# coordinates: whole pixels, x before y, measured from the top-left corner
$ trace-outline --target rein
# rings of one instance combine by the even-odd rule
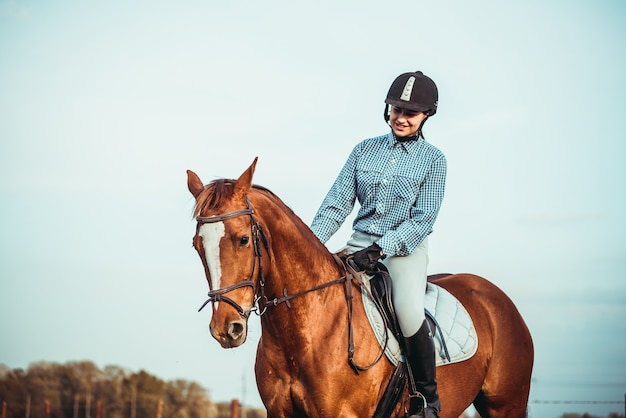
[[[344,270],[345,275],[339,278],[294,294],[288,294],[286,288],[283,289],[283,296],[269,299],[264,294],[265,279],[263,273],[259,240],[263,243],[265,250],[269,256],[269,242],[262,227],[254,216],[254,211],[251,207],[248,197],[246,195],[246,208],[216,216],[206,217],[197,216],[196,220],[199,224],[214,223],[242,216],[250,216],[251,222],[252,240],[254,251],[254,258],[252,262],[251,272],[248,279],[219,289],[208,291],[208,298],[198,310],[199,313],[208,303],[225,302],[235,309],[243,318],[248,319],[251,312],[256,312],[258,316],[264,315],[269,307],[275,307],[283,303],[290,309],[291,305],[291,300],[316,291],[338,284],[344,284],[346,299],[348,306],[348,363],[357,375],[361,371],[365,371],[376,365],[382,358],[387,345],[388,335],[385,342],[385,346],[375,360],[367,366],[359,366],[354,360],[355,349],[354,345],[353,318],[353,291],[352,286],[353,280],[360,274],[348,263],[344,263],[337,254],[333,254],[334,261]],[[249,311],[245,311],[242,307],[225,294],[244,287],[251,287],[255,294],[254,305]],[[254,283],[253,279],[257,263],[259,267],[258,278],[258,288]],[[361,288],[361,284],[357,279],[357,283]],[[261,304],[262,299],[266,300]]]
[[[268,307],[273,307],[277,306],[282,303],[286,304],[288,308],[291,308],[290,300],[297,298],[311,292],[317,291],[333,285],[343,283],[348,281],[348,278],[346,276],[333,280],[303,291],[293,294],[289,295],[286,288],[283,289],[283,297],[271,299],[265,302],[263,313]]]

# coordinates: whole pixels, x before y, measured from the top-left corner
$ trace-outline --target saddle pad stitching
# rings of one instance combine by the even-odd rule
[[[435,341],[436,361],[438,366],[446,364],[450,364],[466,360],[474,355],[478,346],[478,338],[471,318],[465,309],[456,298],[444,289],[432,283],[428,283],[426,299],[426,308],[433,313],[443,333],[451,359],[448,363],[443,351],[440,334],[436,332]],[[362,296],[365,310],[373,330],[382,348],[385,342],[384,322],[372,301],[368,298],[366,290],[362,290]],[[388,359],[395,365],[401,360],[402,355],[397,341],[391,332],[387,330],[389,338],[385,352]],[[369,281],[365,281],[365,286],[369,288]]]

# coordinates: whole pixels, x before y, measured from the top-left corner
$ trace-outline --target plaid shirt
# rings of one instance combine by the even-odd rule
[[[376,241],[387,256],[405,256],[411,254],[431,232],[442,202],[444,194],[446,174],[446,159],[442,152],[422,138],[402,143],[396,140],[391,132],[385,135],[365,140],[356,145],[324,200],[313,220],[311,228],[317,237],[324,243],[338,230],[345,219],[352,212],[356,198],[361,206],[353,224],[354,230],[382,237]]]

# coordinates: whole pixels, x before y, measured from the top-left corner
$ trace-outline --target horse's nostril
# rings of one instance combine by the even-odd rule
[[[241,322],[233,322],[229,325],[228,334],[234,341],[240,338],[245,331],[245,325]]]

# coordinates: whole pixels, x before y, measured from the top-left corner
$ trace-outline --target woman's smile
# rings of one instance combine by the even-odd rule
[[[423,121],[427,118],[427,114],[423,112],[418,112],[406,109],[403,109],[396,106],[392,106],[391,109],[389,121],[394,133],[397,137],[403,137],[412,136],[416,134]]]

